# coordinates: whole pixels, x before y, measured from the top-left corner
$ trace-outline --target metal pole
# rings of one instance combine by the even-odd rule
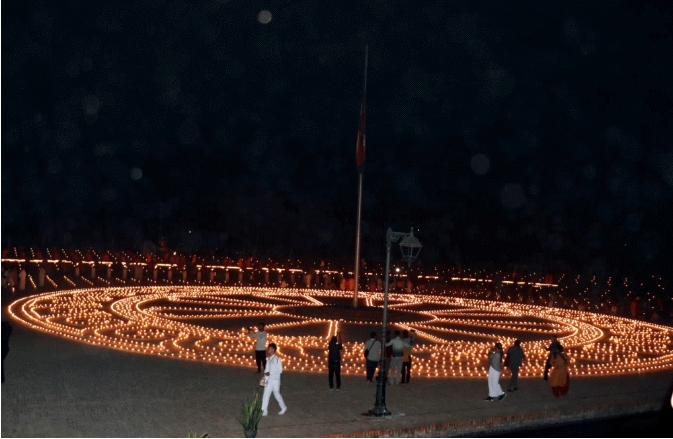
[[[365,60],[364,79],[364,92],[366,95],[367,84],[367,80],[368,60],[368,44],[366,44],[365,49]]]
[[[389,282],[390,255],[393,236],[392,231],[389,227],[386,237],[386,253],[385,276],[383,315],[382,331],[381,338],[381,355],[379,361],[379,372],[377,380],[377,390],[375,407],[369,411],[373,416],[388,416],[392,413],[387,409],[385,399],[386,373],[384,373],[384,368],[385,364],[384,360],[385,356],[386,332],[388,302]]]
[[[356,308],[358,307],[359,273],[360,263],[360,254],[361,232],[361,221],[362,199],[363,177],[363,173],[360,169],[359,176],[358,203],[357,210],[356,246],[354,278],[354,284],[353,307]]]
[[[363,169],[360,167],[359,172],[358,199],[357,217],[356,240],[355,266],[354,275],[354,284],[353,305],[354,309],[358,307],[359,274],[360,260],[361,227],[362,188],[363,186]],[[364,76],[363,99],[366,99],[367,78],[368,62],[368,44],[365,47],[365,61]]]

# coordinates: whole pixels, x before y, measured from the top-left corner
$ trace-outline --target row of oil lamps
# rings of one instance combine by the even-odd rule
[[[169,297],[174,301],[188,300],[191,304],[186,310],[204,310],[190,318],[210,312],[210,318],[242,318],[262,316],[284,316],[289,321],[267,325],[271,339],[279,343],[288,370],[325,371],[325,337],[335,333],[339,324],[376,324],[372,322],[331,320],[284,314],[281,307],[264,300],[268,299],[292,305],[320,306],[321,298],[350,297],[347,293],[333,291],[244,288],[182,287],[123,287],[48,293],[19,300],[10,305],[11,316],[38,330],[91,344],[132,352],[235,365],[254,364],[250,339],[238,327],[226,330],[207,328],[176,320],[176,316],[167,314],[181,306],[152,307],[152,303]],[[503,329],[529,335],[538,332],[544,334],[561,333],[571,360],[571,372],[577,375],[603,375],[645,372],[673,367],[673,351],[670,345],[673,328],[609,316],[520,304],[503,304],[479,300],[443,298],[432,296],[415,296],[413,301],[445,311],[447,306],[466,308],[446,319],[427,310],[422,312],[435,318],[429,321],[400,323],[396,326],[416,329],[419,339],[414,348],[414,373],[425,376],[482,377],[485,373],[485,353],[496,338],[508,346],[514,338],[497,335]],[[523,343],[528,359],[521,371],[522,377],[541,375],[545,358],[544,341]],[[344,373],[363,373],[362,343],[344,343]],[[326,331],[314,336],[281,335],[287,329],[316,323],[325,325]],[[503,315],[534,318],[544,321],[541,329],[519,324],[506,326]],[[248,311],[214,312],[208,306],[227,304],[231,306],[249,306]],[[438,323],[478,326],[482,332],[460,330],[438,325]],[[449,340],[436,334],[450,333],[479,341]],[[391,297],[404,305],[406,294]],[[479,311],[482,317],[470,319],[470,311]],[[205,302],[203,307],[196,306],[202,298]]]

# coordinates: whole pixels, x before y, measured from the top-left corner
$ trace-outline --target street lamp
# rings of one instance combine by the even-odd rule
[[[386,375],[384,372],[384,361],[386,338],[386,332],[388,300],[389,285],[390,255],[392,244],[402,239],[400,243],[400,247],[403,259],[410,265],[417,258],[422,246],[420,242],[413,234],[413,227],[409,233],[394,232],[389,228],[386,235],[386,253],[383,316],[381,339],[381,353],[379,361],[379,372],[377,380],[377,387],[375,407],[369,411],[373,416],[388,416],[392,413],[386,408],[385,397]]]

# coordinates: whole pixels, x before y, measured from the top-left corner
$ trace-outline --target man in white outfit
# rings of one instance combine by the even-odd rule
[[[503,351],[501,343],[497,342],[493,347],[489,349],[488,354],[489,363],[488,384],[489,392],[488,397],[484,399],[491,402],[495,399],[501,400],[505,398],[506,394],[502,389],[499,383],[499,381],[501,370]]]
[[[262,401],[262,416],[267,416],[269,400],[272,392],[281,409],[278,415],[283,415],[287,410],[287,408],[280,393],[280,378],[282,371],[282,361],[276,354],[276,347],[275,343],[270,343],[267,350],[268,356],[264,372],[267,379],[267,384],[264,390]]]
[[[392,357],[389,371],[392,371],[391,381],[393,385],[398,385],[402,378],[403,355],[405,348],[410,348],[411,344],[406,342],[400,338],[400,331],[396,330],[394,333],[395,337],[390,342],[386,343],[386,346],[392,346]]]

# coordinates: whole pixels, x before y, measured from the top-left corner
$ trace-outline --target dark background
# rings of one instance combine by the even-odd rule
[[[367,152],[363,205],[363,257],[381,261],[386,227],[405,232],[413,225],[423,243],[422,264],[504,264],[528,262],[563,267],[649,273],[669,271],[672,246],[673,144],[673,9],[671,1],[557,2],[264,1],[15,1],[2,1],[2,245],[93,246],[111,248],[152,248],[163,234],[169,245],[188,252],[207,247],[259,256],[325,258],[348,257],[354,252],[357,176],[354,154],[363,78],[365,42],[369,44]],[[274,15],[268,24],[258,22],[258,12],[267,9]]]

